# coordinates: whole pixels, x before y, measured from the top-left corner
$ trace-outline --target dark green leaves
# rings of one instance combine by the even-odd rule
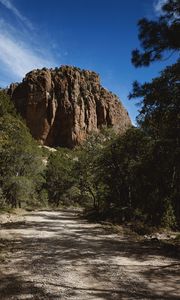
[[[180,45],[180,39],[178,38],[180,35],[180,5],[178,0],[169,0],[162,8],[163,12],[163,16],[159,17],[157,21],[150,21],[145,18],[141,19],[138,23],[139,34],[138,35],[140,41],[140,45],[143,51],[136,49],[132,51],[132,62],[135,67],[149,66],[152,62],[157,60],[166,59],[174,53],[179,53]]]

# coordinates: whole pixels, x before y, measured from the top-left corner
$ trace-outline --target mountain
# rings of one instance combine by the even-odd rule
[[[89,133],[100,130],[103,127],[112,127],[118,132],[122,134],[132,125],[128,114],[117,96],[101,86],[99,75],[93,71],[83,70],[76,67],[66,66],[61,66],[60,68],[50,69],[45,68],[31,71],[24,78],[21,83],[11,84],[8,93],[14,103],[17,110],[25,120],[33,137],[42,144],[49,146],[62,146],[71,148],[81,143]]]

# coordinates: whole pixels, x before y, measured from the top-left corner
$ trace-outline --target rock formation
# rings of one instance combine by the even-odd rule
[[[94,72],[80,69],[75,67],[67,66],[61,66],[60,68],[50,69],[34,70],[28,73],[20,84],[12,84],[8,91],[18,111],[26,121],[27,124],[33,137],[43,144],[50,146],[58,146],[73,147],[83,141],[89,133],[100,130],[103,126],[114,127],[118,132],[123,133],[131,126],[131,122],[127,112],[122,105],[117,96],[103,88],[100,84],[100,80],[99,75]]]

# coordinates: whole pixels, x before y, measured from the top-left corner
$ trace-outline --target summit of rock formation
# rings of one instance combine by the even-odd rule
[[[101,86],[99,75],[94,72],[69,66],[61,66],[60,68],[50,69],[45,68],[31,71],[25,77],[21,83],[17,84],[11,84],[8,92],[15,105],[17,110],[25,120],[33,137],[42,144],[49,146],[62,146],[71,148],[82,143],[91,132],[100,130],[103,127],[113,127],[117,132],[122,133],[126,131],[131,126],[131,122],[127,112],[118,98],[118,97]]]

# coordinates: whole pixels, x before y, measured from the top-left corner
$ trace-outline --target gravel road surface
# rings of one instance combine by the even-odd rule
[[[84,220],[80,219],[75,212],[67,211],[50,212],[48,211],[26,213],[20,221],[5,223],[1,225],[0,240],[1,255],[0,256],[0,300],[19,300],[24,299],[51,300],[106,300],[135,299],[180,299],[180,264],[173,252],[159,246],[158,242],[144,241],[136,241],[128,235],[124,233],[115,234],[109,233],[99,224],[90,224]]]

